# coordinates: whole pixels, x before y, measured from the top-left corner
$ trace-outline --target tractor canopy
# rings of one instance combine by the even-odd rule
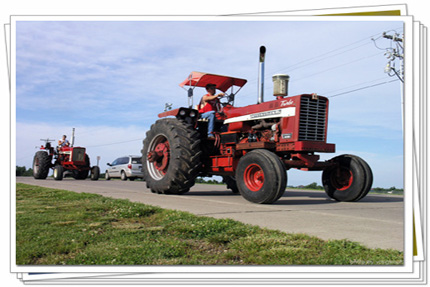
[[[180,87],[189,86],[193,88],[196,87],[204,87],[208,84],[215,84],[217,89],[223,91],[221,92],[225,92],[231,87],[236,86],[240,88],[246,84],[247,80],[233,77],[213,74],[198,72],[192,72],[185,81],[179,84]]]

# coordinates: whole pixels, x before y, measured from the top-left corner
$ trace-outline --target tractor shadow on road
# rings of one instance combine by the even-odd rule
[[[200,191],[196,190],[198,191],[191,190],[190,192],[185,194],[187,196],[232,196],[234,197],[239,196],[239,197],[242,196],[238,193],[236,193],[236,194],[229,190],[218,190]]]
[[[283,196],[277,201],[272,204],[277,205],[302,205],[333,204],[337,204],[342,203],[332,199],[328,197],[324,191],[312,191],[306,190],[302,191],[298,190],[286,190]],[[203,196],[212,197],[241,197],[240,193],[234,193],[229,190],[193,190],[183,196],[192,196],[199,197]],[[403,202],[403,196],[391,196],[385,195],[369,194],[364,198],[357,202],[351,202],[348,204],[355,204],[391,202]]]
[[[328,197],[324,191],[308,191],[286,190],[283,196],[276,202],[273,204],[289,204],[287,205],[296,204],[326,204],[341,203]],[[364,198],[359,201],[349,203],[358,204],[366,203],[397,202],[403,202],[403,197],[399,196],[390,196],[370,194]]]
[[[338,202],[333,200],[328,198],[325,192],[315,191],[310,191],[290,190],[286,190],[284,194],[277,202],[273,203],[275,205],[310,205],[333,204]]]

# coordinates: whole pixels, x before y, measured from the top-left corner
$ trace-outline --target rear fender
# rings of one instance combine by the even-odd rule
[[[163,112],[163,113],[158,114],[158,117],[160,118],[169,117],[167,116],[172,116],[176,117],[179,113],[180,108],[176,109],[175,109]]]
[[[182,107],[172,110],[163,112],[158,115],[159,118],[162,118],[170,116],[176,117],[179,120],[184,121],[190,124],[194,124],[196,123],[199,116],[198,110],[189,108]]]

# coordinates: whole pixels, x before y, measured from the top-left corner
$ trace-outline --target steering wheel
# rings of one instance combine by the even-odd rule
[[[234,100],[234,95],[232,94],[228,95],[226,94],[220,99],[220,103],[224,108],[227,105],[232,105],[232,103]],[[225,100],[221,102],[221,99],[223,99]]]

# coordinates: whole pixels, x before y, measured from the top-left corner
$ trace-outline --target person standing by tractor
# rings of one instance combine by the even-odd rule
[[[59,147],[70,146],[70,144],[68,140],[66,139],[66,135],[64,135],[61,137],[63,138],[58,141],[58,145]]]
[[[219,98],[224,96],[224,93],[215,94],[216,90],[216,84],[207,84],[205,87],[208,93],[203,96],[198,107],[198,111],[202,119],[208,119],[208,138],[214,138],[214,135],[212,133],[214,129],[216,112],[219,112],[220,103],[219,102]]]

